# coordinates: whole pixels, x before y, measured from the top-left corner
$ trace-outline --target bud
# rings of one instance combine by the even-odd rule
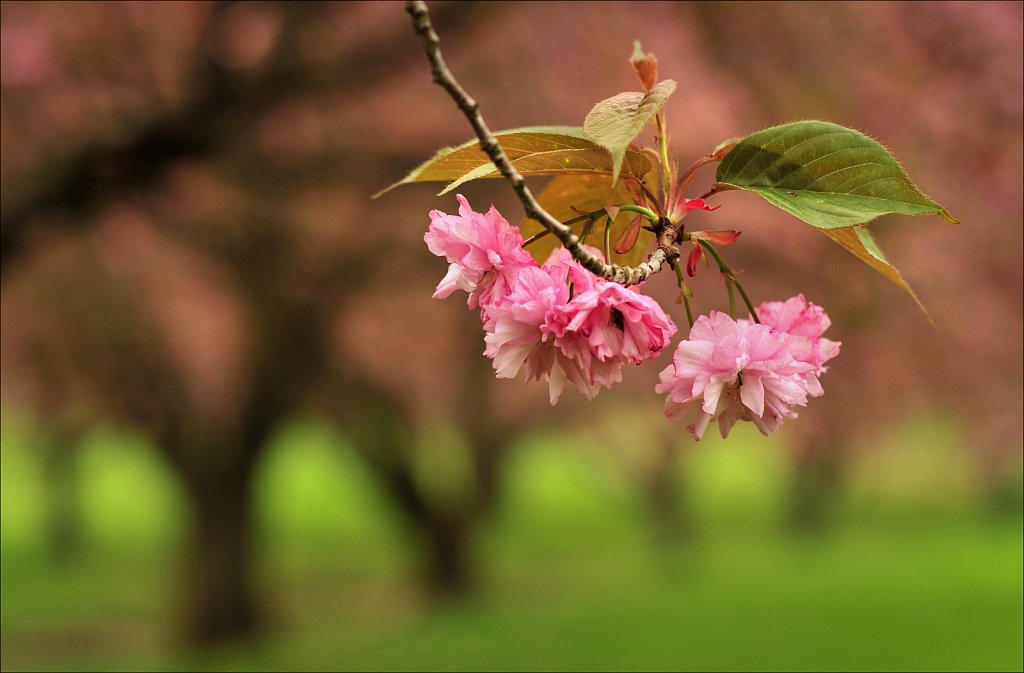
[[[630,63],[634,70],[645,91],[649,91],[657,82],[657,58],[651,53],[644,53],[640,40],[635,40],[634,45],[634,52],[630,59]]]
[[[686,268],[687,275],[691,277],[695,276],[697,264],[699,263],[704,256],[704,251],[702,246],[695,241],[694,243],[694,247],[689,256],[687,261]]]
[[[628,228],[624,230],[615,243],[614,249],[617,254],[624,254],[633,249],[637,243],[643,219],[643,215],[638,214],[632,221]]]

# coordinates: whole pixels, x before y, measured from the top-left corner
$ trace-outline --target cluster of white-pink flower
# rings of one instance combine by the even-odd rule
[[[432,210],[425,240],[431,252],[450,261],[449,271],[432,296],[443,299],[459,289],[468,293],[468,307],[479,308],[485,333],[486,351],[499,378],[514,378],[524,368],[527,380],[548,380],[551,405],[558,401],[567,379],[588,399],[621,380],[625,363],[639,364],[660,355],[678,329],[656,301],[643,294],[593,275],[560,249],[541,267],[523,247],[522,235],[493,207],[485,214],[475,212],[460,194],[458,216]],[[761,324],[715,312],[696,320],[687,339],[679,343],[671,364],[661,372],[656,391],[667,395],[665,413],[670,420],[695,419],[687,428],[699,441],[711,420],[717,419],[724,438],[738,419],[752,421],[766,435],[777,429],[785,418],[797,417],[792,409],[823,393],[819,380],[825,362],[838,354],[840,344],[821,337],[830,322],[822,307],[808,304],[802,295],[783,302],[767,302],[757,309]]]

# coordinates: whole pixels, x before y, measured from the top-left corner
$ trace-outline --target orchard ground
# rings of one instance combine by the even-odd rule
[[[710,434],[701,444],[692,444],[680,466],[693,532],[673,546],[658,545],[638,487],[613,451],[596,451],[575,436],[537,432],[521,445],[510,468],[504,505],[479,539],[479,592],[461,603],[438,606],[425,599],[411,580],[411,552],[398,521],[342,440],[315,420],[296,420],[280,434],[261,471],[255,503],[259,527],[256,550],[261,590],[269,612],[268,636],[256,643],[196,656],[178,648],[173,640],[186,514],[179,488],[156,454],[139,437],[114,429],[95,432],[79,450],[76,500],[83,547],[80,557],[60,566],[43,553],[49,490],[30,437],[16,415],[4,413],[2,452],[2,596],[0,661],[4,670],[104,669],[417,670],[561,669],[1016,670],[1022,669],[1022,525],[1019,502],[995,515],[975,490],[957,442],[964,431],[935,416],[893,428],[887,445],[854,457],[847,470],[836,526],[824,533],[797,535],[783,526],[791,472],[784,441],[766,440],[744,426],[726,444]]]

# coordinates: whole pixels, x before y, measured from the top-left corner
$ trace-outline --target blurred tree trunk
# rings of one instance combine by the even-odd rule
[[[656,541],[662,546],[671,547],[678,545],[692,538],[694,531],[694,526],[685,491],[686,487],[681,468],[683,448],[677,437],[665,432],[656,461],[651,465],[646,491],[649,507],[653,522]]]
[[[977,471],[980,476],[987,510],[993,517],[1019,517],[1024,507],[1024,472],[1020,447],[1020,401],[1015,399],[1003,399],[998,397],[994,402],[990,397],[978,402],[987,408],[978,412],[976,416],[981,417],[986,411],[996,418],[973,429],[966,448],[977,464]],[[997,409],[996,413],[992,414],[992,409]]]
[[[840,440],[815,433],[798,443],[788,505],[787,520],[788,526],[797,533],[822,533],[835,523],[842,477],[843,457],[845,448]]]
[[[463,594],[472,586],[472,578],[469,548],[470,537],[467,522],[464,517],[452,512],[449,516],[439,513],[431,517],[425,532],[427,538],[425,542],[425,577],[428,587],[434,592],[443,596],[451,596]]]
[[[251,573],[251,491],[254,472],[274,430],[288,415],[303,404],[305,393],[329,366],[324,339],[329,304],[326,300],[337,278],[326,277],[305,292],[290,291],[287,279],[296,277],[297,264],[287,222],[253,215],[244,241],[218,251],[230,264],[252,315],[254,341],[248,364],[249,384],[229,421],[204,420],[202,409],[187,409],[176,419],[175,446],[166,447],[174,456],[191,499],[195,520],[186,633],[193,644],[204,646],[250,637],[258,631],[263,621]],[[351,271],[341,265],[334,271],[341,276]],[[164,406],[174,408],[170,395]]]
[[[199,469],[190,470],[183,474],[191,499],[194,518],[192,556],[191,560],[187,633],[193,644],[207,645],[248,636],[259,627],[260,617],[250,571],[250,547],[252,524],[250,513],[250,495],[254,460],[250,457],[216,471]]]
[[[433,595],[441,597],[452,597],[464,594],[473,586],[473,573],[470,548],[470,513],[433,501],[423,486],[416,483],[414,465],[408,462],[386,466],[376,464],[378,476],[382,478],[399,508],[420,548],[419,574],[425,586]]]
[[[469,511],[441,502],[429,491],[429,487],[418,480],[413,448],[414,438],[411,420],[403,413],[401,407],[384,393],[369,386],[355,384],[347,390],[350,396],[345,405],[342,426],[351,439],[357,451],[382,485],[407,525],[419,549],[421,578],[432,593],[442,597],[463,594],[471,585],[469,542]]]
[[[78,467],[77,442],[79,433],[56,422],[56,427],[48,430],[42,441],[46,444],[43,454],[44,470],[46,475],[49,500],[47,535],[47,545],[50,558],[58,565],[67,565],[80,557],[82,544],[78,511]]]
[[[330,410],[382,485],[406,522],[419,549],[421,577],[431,594],[443,598],[461,596],[474,586],[476,573],[472,551],[473,536],[480,520],[493,510],[500,496],[500,477],[512,432],[511,426],[495,415],[486,388],[492,380],[490,362],[474,353],[468,365],[469,369],[459,381],[458,409],[452,418],[465,441],[471,467],[466,482],[458,485],[459,497],[441,497],[418,476],[419,469],[415,451],[416,423],[400,401],[375,383],[352,377],[337,388],[345,393],[335,398],[336,404]]]

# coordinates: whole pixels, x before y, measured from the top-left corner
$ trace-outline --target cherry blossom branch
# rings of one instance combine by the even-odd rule
[[[753,305],[741,283],[737,278],[735,273],[725,262],[717,250],[712,244],[706,241],[698,239],[696,242],[700,244],[714,259],[718,267],[720,272],[725,278],[729,290],[730,308],[734,318],[735,306],[732,291],[733,285],[738,290],[755,323],[760,324],[760,319]]]
[[[479,140],[481,148],[514,189],[528,217],[537,221],[557,237],[574,258],[590,271],[603,278],[627,286],[641,283],[680,255],[676,246],[677,228],[666,218],[659,218],[654,227],[658,247],[648,257],[646,261],[635,267],[607,264],[598,256],[585,249],[579,238],[566,226],[541,207],[527,185],[524,178],[511,163],[481,115],[479,103],[468,94],[447,68],[440,50],[440,39],[431,23],[426,3],[421,0],[407,0],[406,8],[431,66],[434,82],[444,88],[467,118]]]

